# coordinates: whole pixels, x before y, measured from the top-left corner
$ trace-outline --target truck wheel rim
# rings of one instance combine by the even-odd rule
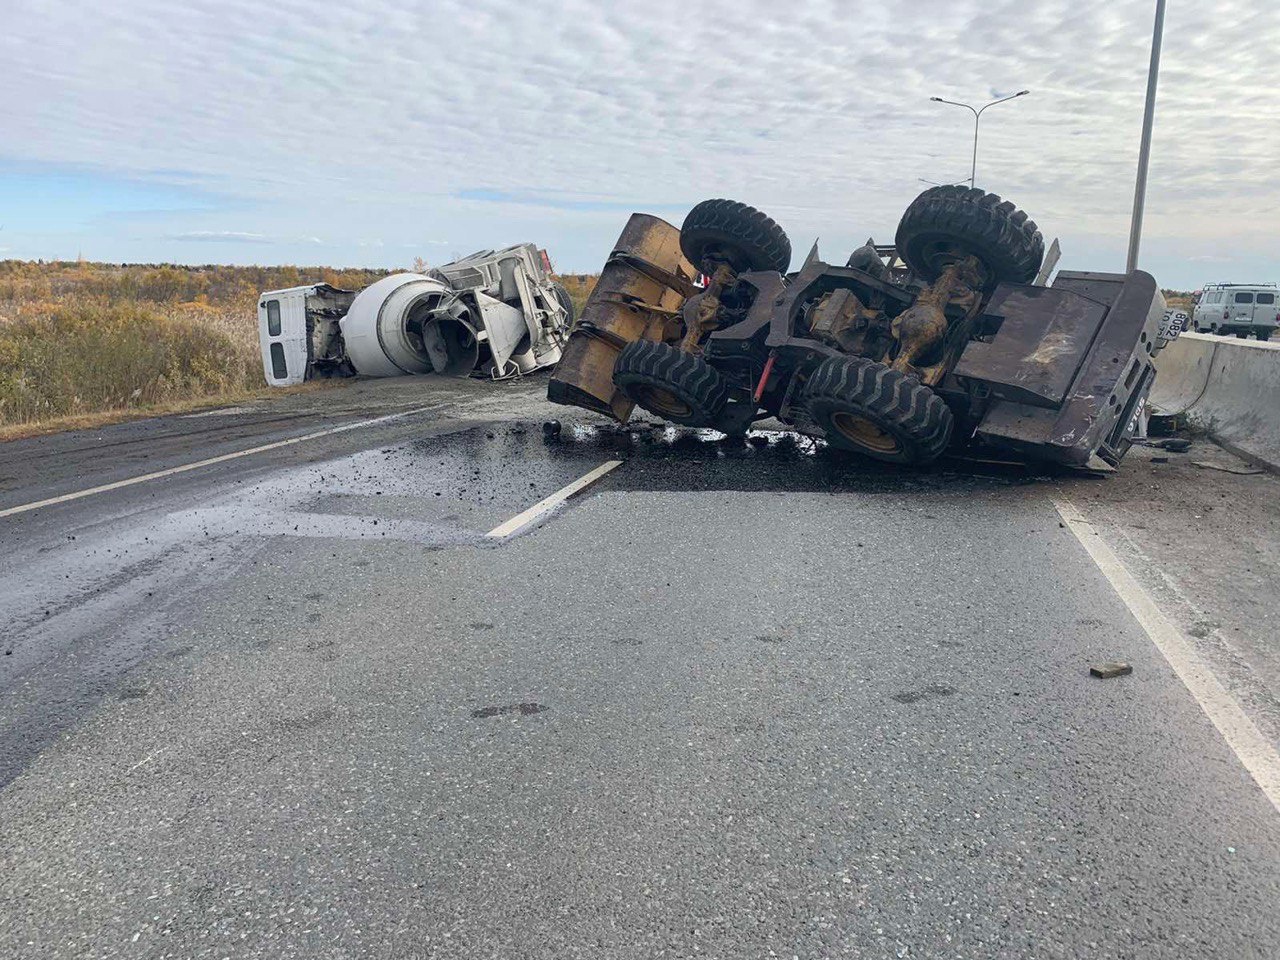
[[[645,385],[638,388],[637,402],[650,411],[668,417],[688,417],[692,412],[691,407],[672,392],[662,388]]]
[[[839,433],[852,443],[877,453],[892,454],[900,452],[902,446],[896,438],[865,417],[846,412],[837,412],[832,417],[832,424]]]

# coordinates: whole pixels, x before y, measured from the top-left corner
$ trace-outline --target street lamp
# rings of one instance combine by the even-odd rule
[[[975,108],[971,104],[948,100],[938,97],[930,97],[931,101],[963,107],[970,110],[975,115],[975,125],[972,168],[970,180],[971,187],[976,187],[976,162],[978,145],[979,125],[981,114],[987,109],[992,106],[1019,98],[1028,94],[1030,90],[1022,90],[1012,95],[989,102],[980,108]]]

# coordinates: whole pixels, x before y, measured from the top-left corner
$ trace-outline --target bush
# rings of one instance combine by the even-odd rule
[[[147,406],[178,400],[238,392],[262,386],[262,368],[256,344],[236,337],[206,319],[132,305],[81,305],[41,311],[0,324],[0,424],[26,423],[58,416]]]
[[[200,266],[8,261],[0,261],[0,425],[28,423],[66,415],[141,408],[178,401],[234,394],[265,387],[258,344],[257,298],[261,291],[295,286],[320,279],[346,289],[361,289],[388,273],[380,270],[283,267]]]

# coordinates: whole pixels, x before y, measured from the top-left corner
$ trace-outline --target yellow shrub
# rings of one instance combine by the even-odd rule
[[[566,288],[575,306],[575,316],[581,316],[584,307],[598,279],[598,275],[590,274],[566,274],[555,277]]]
[[[217,327],[173,314],[131,306],[66,306],[33,316],[23,316],[0,326],[0,424],[24,423],[62,415],[145,406],[173,400],[214,395],[261,386],[262,372],[256,345],[238,341]]]

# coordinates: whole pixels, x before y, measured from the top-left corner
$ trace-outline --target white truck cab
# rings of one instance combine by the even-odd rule
[[[1237,284],[1219,283],[1206,285],[1194,310],[1194,324],[1196,332],[1226,335],[1234,334],[1243,339],[1252,334],[1262,341],[1269,340],[1280,323],[1280,291],[1275,283],[1265,284]]]
[[[334,323],[348,311],[356,294],[322,283],[262,293],[258,305],[260,342],[266,380],[269,385],[275,387],[299,384],[315,376],[349,375],[344,358],[337,354],[333,338],[337,328]]]

